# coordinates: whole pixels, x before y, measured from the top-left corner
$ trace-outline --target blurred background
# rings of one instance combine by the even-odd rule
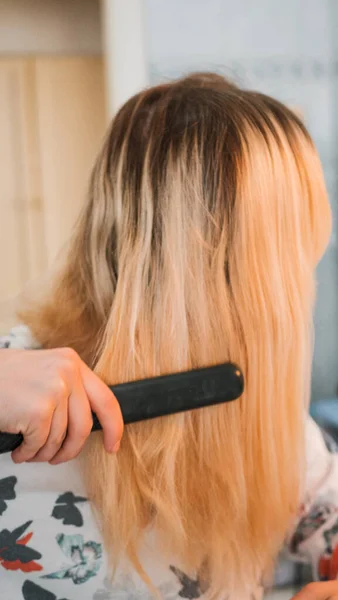
[[[338,256],[337,243],[338,181],[338,4],[337,0],[213,0],[29,0],[0,0],[0,213],[1,225],[0,250],[0,332],[6,332],[13,322],[14,299],[26,284],[45,272],[68,238],[73,224],[84,199],[90,169],[110,117],[127,98],[144,86],[198,70],[210,70],[225,74],[244,86],[257,89],[281,99],[302,116],[320,151],[334,216],[334,228],[329,248],[318,270],[318,297],[315,320],[316,338],[312,389],[314,402],[325,399],[326,418],[333,420],[338,413],[335,399],[338,393]]]

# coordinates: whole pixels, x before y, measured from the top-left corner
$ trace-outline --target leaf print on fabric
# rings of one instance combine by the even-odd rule
[[[102,563],[102,544],[92,541],[84,542],[82,535],[71,535],[57,534],[56,539],[58,544],[67,558],[71,559],[73,565],[68,565],[53,573],[42,576],[46,579],[72,579],[74,584],[80,584],[84,583],[97,574]]]
[[[336,520],[332,527],[324,531],[323,536],[326,543],[326,551],[332,553],[336,542],[338,543],[338,519],[336,519]]]
[[[337,579],[338,573],[338,543],[333,550],[332,554],[328,554],[324,553],[320,558],[318,564],[318,576],[321,581],[329,581]]]
[[[6,501],[12,500],[16,498],[16,494],[14,489],[18,479],[14,476],[9,476],[0,480],[0,517],[8,507]]]
[[[338,445],[333,436],[327,431],[321,428],[321,432],[327,449],[331,454],[337,454],[338,452]]]
[[[26,580],[22,587],[22,592],[24,600],[57,600],[57,596],[53,593],[48,590],[44,589],[33,582]],[[59,600],[67,600],[65,597]]]
[[[20,570],[24,572],[41,571],[43,567],[35,561],[41,558],[41,554],[32,548],[27,546],[33,534],[34,533],[29,533],[22,537],[21,537],[28,527],[31,525],[32,521],[29,521],[11,532],[4,528],[0,533],[0,565],[7,570]]]
[[[319,500],[312,508],[310,512],[301,519],[291,539],[290,546],[291,553],[297,553],[299,546],[324,524],[332,514],[336,512],[336,508],[334,504],[326,501],[324,499],[321,501]]]
[[[83,526],[83,518],[81,513],[75,504],[80,503],[87,502],[87,498],[79,496],[75,496],[72,492],[66,492],[58,497],[52,512],[52,517],[53,517],[62,521],[64,525],[73,525],[79,527]]]
[[[104,581],[104,589],[98,589],[93,595],[92,600],[154,600],[154,595],[142,580],[138,581],[137,586],[131,578],[125,575],[112,584],[107,578]],[[161,585],[157,588],[160,595],[161,600],[177,600],[178,591],[172,583],[168,582]]]
[[[0,348],[5,349],[5,348],[20,349],[37,349],[42,346],[34,339],[30,330],[27,326],[23,325],[19,325],[12,328],[9,335],[0,337]]]
[[[199,598],[206,592],[208,588],[205,582],[200,581],[200,578],[192,579],[187,575],[176,567],[170,566],[170,570],[175,574],[182,586],[183,586],[179,592],[179,596],[186,599],[193,600]]]
[[[327,581],[337,579],[338,575],[338,520],[337,518],[332,527],[324,531],[323,536],[325,543],[325,549],[320,558],[318,564],[318,576],[321,581]]]

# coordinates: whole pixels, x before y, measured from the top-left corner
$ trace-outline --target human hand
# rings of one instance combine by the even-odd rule
[[[111,391],[89,368],[71,348],[46,350],[22,350],[4,349],[0,350],[0,431],[11,433],[22,433],[24,439],[22,443],[12,454],[13,462],[20,463],[25,461],[48,462],[56,464],[73,459],[80,453],[92,428],[92,420],[91,411],[95,412],[103,428],[105,450],[112,453],[118,450],[123,430],[123,422],[119,404]]]
[[[312,583],[303,588],[299,593],[290,600],[338,600],[338,581],[329,581],[327,582],[320,582]]]

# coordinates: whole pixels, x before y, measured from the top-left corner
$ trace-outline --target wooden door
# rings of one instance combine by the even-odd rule
[[[37,59],[36,64],[36,79],[38,123],[41,154],[41,171],[43,195],[45,237],[48,263],[51,263],[62,246],[68,239],[77,216],[84,201],[91,168],[106,126],[103,67],[101,59],[87,58],[56,58]]]
[[[0,334],[13,322],[13,298],[18,295],[27,282],[43,274],[68,239],[79,211],[84,201],[89,172],[106,126],[106,119],[103,68],[101,58],[74,57],[70,58],[41,58],[0,60],[0,221],[1,225],[0,248]]]
[[[3,321],[7,322],[8,315],[12,313],[13,298],[17,295],[27,279],[31,277],[34,272],[34,260],[30,254],[34,255],[34,247],[29,238],[31,221],[27,219],[30,211],[33,217],[38,211],[34,205],[34,193],[31,188],[30,167],[36,161],[31,151],[36,144],[29,139],[34,120],[34,109],[31,103],[31,93],[34,87],[34,67],[27,59],[0,60],[0,219],[1,225],[0,248],[0,329],[4,327]],[[39,265],[38,269],[43,267],[38,259]]]

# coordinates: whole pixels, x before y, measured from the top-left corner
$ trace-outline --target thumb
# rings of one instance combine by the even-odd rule
[[[43,425],[42,427],[41,423],[37,424],[40,425],[27,430],[24,434],[23,442],[21,443],[19,447],[12,452],[12,458],[13,462],[18,463],[25,462],[33,458],[44,445],[45,444],[49,434],[51,424],[52,416],[51,416],[50,420]]]
[[[81,361],[80,371],[81,369],[82,382],[89,400],[92,411],[95,412],[102,427],[104,438],[104,444],[106,451],[110,452],[117,451],[122,437],[124,425],[120,406],[115,396],[96,374],[92,372],[86,364]]]

